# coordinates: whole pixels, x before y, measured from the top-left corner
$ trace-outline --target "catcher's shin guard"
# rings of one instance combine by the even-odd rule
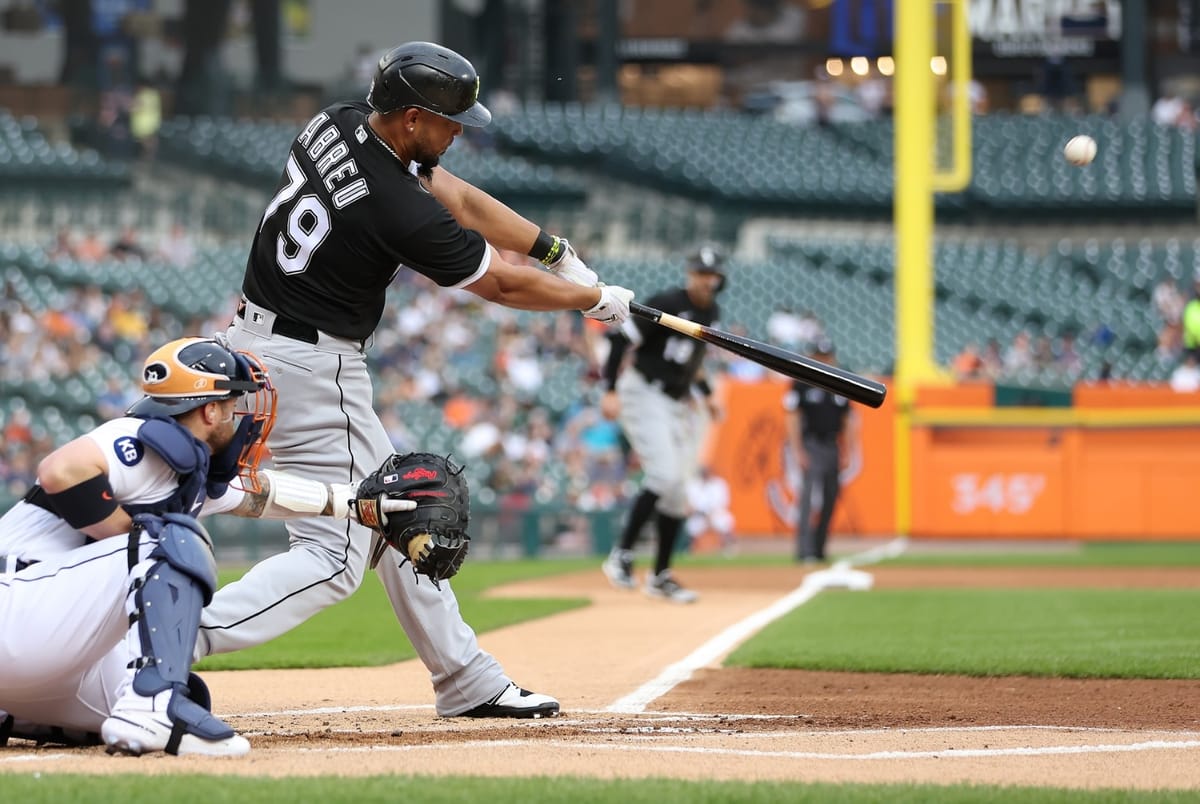
[[[202,608],[210,602],[217,586],[215,561],[205,532],[193,518],[169,513],[166,517],[139,517],[139,523],[157,520],[157,533],[153,523],[145,529],[158,537],[158,543],[148,556],[159,561],[149,568],[134,592],[136,623],[143,653],[133,683],[134,691],[142,695],[153,695],[175,684],[186,685]]]
[[[129,663],[134,672],[131,688],[136,697],[132,702],[128,692],[118,702],[102,730],[111,748],[138,753],[144,750],[161,750],[177,754],[186,734],[215,745],[233,738],[235,731],[208,711],[206,687],[190,671],[202,608],[210,602],[217,586],[216,568],[207,534],[193,518],[176,513],[163,516],[139,515],[134,521],[158,540],[148,557],[155,561],[132,588],[130,645],[139,655]],[[156,711],[165,698],[165,711]]]

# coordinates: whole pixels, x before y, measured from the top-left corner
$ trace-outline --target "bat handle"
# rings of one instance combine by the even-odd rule
[[[660,320],[663,315],[662,311],[656,309],[639,303],[631,301],[629,305],[630,312],[636,316],[656,322]]]

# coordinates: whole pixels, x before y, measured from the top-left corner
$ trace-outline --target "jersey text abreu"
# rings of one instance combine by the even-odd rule
[[[401,266],[412,268],[444,287],[469,285],[487,269],[488,249],[480,233],[462,228],[446,208],[421,185],[411,166],[403,163],[368,123],[369,107],[364,101],[336,103],[319,112],[293,140],[278,188],[264,213],[248,259],[243,292],[249,300],[287,318],[308,323],[333,336],[359,340],[367,338],[378,325],[383,312],[387,288]]]

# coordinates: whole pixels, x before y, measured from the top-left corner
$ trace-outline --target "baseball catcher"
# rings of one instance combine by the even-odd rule
[[[375,567],[388,545],[402,554],[401,566],[410,561],[415,574],[428,576],[439,589],[439,582],[453,577],[460,569],[468,553],[469,492],[463,467],[455,465],[448,457],[427,453],[410,453],[403,455],[394,454],[359,484],[355,502],[358,522],[377,531],[381,536],[373,549],[370,566]],[[389,500],[406,500],[417,504],[414,510],[383,513],[379,507]]]

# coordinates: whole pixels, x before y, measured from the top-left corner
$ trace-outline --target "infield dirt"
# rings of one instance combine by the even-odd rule
[[[250,738],[254,750],[243,760],[107,757],[101,749],[36,748],[19,740],[0,750],[0,772],[167,773],[179,772],[279,776],[334,774],[350,776],[408,772],[513,775],[820,781],[975,783],[1138,789],[1200,789],[1200,682],[998,678],[722,669],[715,660],[655,698],[645,686],[727,629],[774,603],[802,583],[802,567],[742,568],[714,566],[681,571],[682,580],[703,594],[696,605],[680,606],[609,588],[599,569],[503,587],[498,596],[590,597],[595,605],[483,635],[480,641],[522,685],[559,696],[564,712],[555,719],[519,722],[437,718],[426,670],[416,661],[378,668],[205,673],[219,713]],[[875,587],[1200,587],[1200,569],[927,569],[871,569]],[[641,711],[618,713],[610,708],[636,691],[643,693]],[[467,767],[459,750],[465,743],[472,747]]]

